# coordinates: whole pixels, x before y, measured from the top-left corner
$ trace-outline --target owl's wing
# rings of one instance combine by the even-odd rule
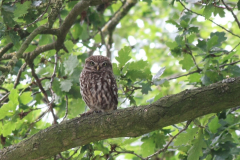
[[[118,88],[116,82],[116,81],[113,74],[112,74],[108,82],[110,87],[110,94],[112,95],[114,103],[115,103],[116,107],[115,110],[117,108],[118,100]]]

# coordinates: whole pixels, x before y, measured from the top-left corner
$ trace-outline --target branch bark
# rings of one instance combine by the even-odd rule
[[[82,117],[78,117],[50,127],[15,145],[5,148],[0,151],[0,160],[6,160],[14,159],[23,160],[33,159],[38,160],[48,158],[62,151],[78,146],[84,145],[94,141],[103,140],[103,139],[121,137],[135,137],[162,128],[166,126],[193,119],[210,113],[214,113],[240,105],[239,96],[240,98],[240,77],[238,78],[230,78],[220,82],[208,86],[190,90],[186,90],[180,93],[173,95],[164,97],[149,105],[131,107],[124,109],[120,109],[107,113],[100,113]]]

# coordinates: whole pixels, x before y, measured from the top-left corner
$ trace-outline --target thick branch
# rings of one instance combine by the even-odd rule
[[[216,83],[209,86],[191,90],[186,90],[178,94],[164,97],[151,104],[137,107],[130,107],[125,109],[121,109],[108,113],[100,113],[87,116],[79,117],[66,121],[58,125],[54,125],[15,145],[5,148],[0,151],[0,160],[16,159],[20,160],[35,159],[46,159],[62,151],[78,146],[84,145],[94,141],[118,137],[136,137],[163,127],[199,117],[210,113],[214,113],[240,105],[239,96],[240,98],[240,77],[235,79],[233,78],[227,79],[221,82]]]

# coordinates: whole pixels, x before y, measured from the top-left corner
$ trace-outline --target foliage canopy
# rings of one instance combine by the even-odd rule
[[[239,56],[240,32],[239,12],[240,8],[240,1],[232,0],[209,1],[183,0],[178,1],[126,0],[119,1],[71,0],[20,0],[1,1],[0,32],[0,131],[1,140],[0,149],[16,144],[48,127],[76,117],[87,109],[79,91],[79,78],[85,59],[94,54],[99,54],[111,57],[113,64],[113,70],[116,77],[119,89],[119,108],[126,108],[130,106],[150,105],[165,96],[175,94],[187,89],[207,87],[215,83],[240,76]],[[137,137],[122,137],[97,141],[61,152],[56,155],[47,155],[51,159],[157,159],[185,159],[189,160],[200,159],[240,159],[240,141],[239,136],[240,112],[237,105],[233,109],[223,110],[218,113],[211,113],[195,119],[165,127]],[[4,157],[4,153],[0,151],[0,157]],[[198,105],[194,101],[191,105]]]

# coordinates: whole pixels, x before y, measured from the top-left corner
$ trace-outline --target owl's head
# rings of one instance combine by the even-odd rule
[[[90,71],[98,72],[105,71],[112,71],[112,65],[109,58],[104,56],[98,55],[96,56],[91,56],[85,60],[85,69],[89,70]]]

